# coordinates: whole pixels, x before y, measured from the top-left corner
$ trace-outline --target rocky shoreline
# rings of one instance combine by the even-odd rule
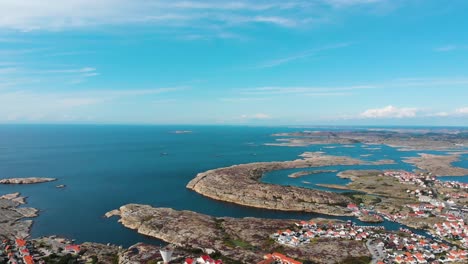
[[[445,150],[462,149],[468,145],[468,141],[463,131],[455,129],[449,133],[445,131],[417,130],[419,131],[401,130],[396,131],[388,130],[375,130],[353,131],[303,131],[287,133],[278,133],[271,136],[278,137],[274,143],[267,143],[264,145],[293,147],[328,144],[341,144],[339,145],[352,144],[385,145],[392,147],[398,148],[403,151],[422,150]]]
[[[0,238],[17,237],[27,237],[33,222],[32,220],[24,220],[24,218],[31,218],[37,216],[38,210],[34,208],[22,207],[18,207],[25,203],[25,198],[21,197],[19,193],[14,193],[12,194],[7,194],[0,197]]]
[[[406,158],[404,162],[415,165],[420,169],[427,172],[431,173],[436,176],[468,176],[468,169],[453,166],[452,163],[460,160],[460,155],[447,155],[449,156],[441,155],[435,155],[431,154],[419,153],[420,157]]]
[[[135,230],[141,234],[160,239],[182,248],[192,248],[202,250],[206,252],[216,252],[230,260],[224,263],[256,263],[262,259],[263,255],[275,251],[280,251],[293,258],[312,261],[316,263],[339,263],[345,259],[364,257],[368,257],[369,253],[363,242],[337,239],[321,239],[316,243],[301,247],[288,247],[279,245],[273,242],[270,236],[278,230],[292,228],[298,220],[283,220],[250,218],[236,218],[222,217],[218,218],[189,211],[178,211],[168,208],[155,208],[147,205],[127,204],[107,214],[107,216],[118,215],[120,218],[119,222],[126,227]],[[318,219],[315,221],[331,221]]]
[[[293,178],[298,178],[311,175],[315,175],[325,173],[330,173],[339,172],[336,170],[318,170],[314,171],[301,171],[293,173],[289,175],[288,176],[288,177]]]
[[[210,170],[206,172],[198,174],[193,180],[188,183],[187,188],[212,199],[228,202],[251,207],[287,211],[296,211],[321,213],[331,215],[349,215],[346,205],[350,202],[349,198],[340,194],[336,193],[296,187],[262,183],[260,180],[264,173],[271,171],[278,170],[298,168],[306,168],[339,165],[363,165],[392,164],[394,161],[384,160],[373,162],[368,162],[358,159],[341,156],[331,156],[320,153],[314,153],[308,152],[301,155],[302,159],[298,159],[293,161],[275,162],[264,162],[236,165],[229,167]]]

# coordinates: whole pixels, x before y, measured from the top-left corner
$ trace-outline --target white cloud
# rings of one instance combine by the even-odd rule
[[[343,7],[357,5],[369,4],[373,4],[378,3],[385,2],[385,0],[324,0],[328,3],[336,7]]]
[[[468,49],[468,46],[460,45],[446,45],[444,46],[443,46],[435,48],[435,51],[440,52],[448,52],[457,50],[461,50]]]
[[[38,71],[38,73],[88,73],[95,72],[96,70],[96,68],[90,67],[82,67],[84,68],[72,69],[58,69],[50,70]]]
[[[450,116],[450,113],[446,112],[438,112],[430,114],[427,116],[441,117],[445,117]]]
[[[302,59],[319,54],[320,52],[324,52],[324,51],[343,48],[347,47],[351,45],[350,43],[337,43],[339,44],[330,45],[314,49],[297,54],[286,57],[273,60],[265,62],[257,66],[257,68],[269,68],[279,66],[286,63],[297,60]]]
[[[144,24],[151,23],[155,24],[184,26],[191,27],[196,22],[211,22],[207,25],[220,24],[233,21],[230,17],[244,17],[244,23],[260,22],[273,24],[279,26],[294,26],[311,17],[323,16],[323,12],[333,8],[369,4],[375,4],[382,1],[372,0],[319,0],[312,2],[300,0],[255,0],[233,1],[205,0],[192,1],[172,0],[160,0],[156,1],[136,0],[49,0],[45,2],[38,0],[1,0],[0,5],[0,29],[9,29],[25,31],[44,30],[60,30],[107,25],[136,24]],[[285,10],[296,10],[302,12],[281,12]]]
[[[240,93],[251,95],[273,95],[296,94],[312,96],[341,96],[346,94],[342,92],[348,92],[356,90],[370,89],[377,88],[370,85],[358,85],[356,86],[330,87],[261,87],[255,88],[245,89]]]
[[[360,116],[363,118],[407,118],[416,117],[418,110],[417,108],[400,108],[390,105],[382,108],[370,109],[369,109],[363,112]]]
[[[155,95],[155,97],[160,94],[186,90],[188,88],[179,88],[174,88],[137,89],[115,90],[117,89],[107,90],[69,91],[58,91],[52,92],[19,90],[11,91],[10,89],[0,90],[0,122],[7,121],[27,121],[50,120],[63,120],[63,113],[71,114],[84,113],[87,108],[101,106],[114,107],[113,102],[118,102],[126,100],[130,97],[145,96]]]
[[[468,115],[468,107],[463,107],[456,110],[457,115],[458,114],[464,115]]]
[[[271,119],[273,118],[269,115],[264,113],[256,113],[258,114],[246,115],[242,115],[241,117],[242,119],[257,120],[266,120]]]

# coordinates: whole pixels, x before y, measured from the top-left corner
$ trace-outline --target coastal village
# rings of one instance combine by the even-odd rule
[[[414,264],[437,263],[468,263],[468,184],[456,181],[443,181],[430,173],[417,173],[395,170],[381,172],[376,177],[393,179],[401,190],[408,198],[403,205],[399,204],[405,210],[387,210],[378,203],[356,202],[345,204],[343,208],[347,213],[368,224],[358,224],[350,220],[346,222],[319,219],[307,221],[300,221],[291,226],[261,238],[277,244],[279,249],[297,249],[317,246],[321,239],[334,240],[353,241],[364,247],[365,254],[370,254],[369,259],[372,264],[405,263]],[[203,264],[244,263],[242,262],[232,262],[232,258],[225,258],[216,250],[193,251],[196,247],[175,246],[176,253],[167,259],[160,246],[139,244],[126,249],[117,246],[85,243],[77,245],[74,241],[54,236],[30,239],[26,236],[3,236],[0,245],[0,263],[22,264],[39,263],[142,263]],[[257,248],[256,264],[303,264],[312,263],[287,254],[294,251],[282,250],[267,253]],[[25,203],[23,198],[17,193],[0,197],[10,212],[21,212],[25,209],[17,206]],[[400,230],[386,230],[380,222],[395,222],[401,225]],[[415,228],[409,224],[408,220],[424,223],[424,228]],[[255,248],[239,240],[234,243],[234,247],[246,246],[250,250]],[[220,226],[224,220],[217,219],[215,223]]]
[[[347,224],[331,224],[302,221],[296,224],[297,230],[280,230],[271,236],[279,244],[291,247],[299,247],[313,243],[315,239],[320,237],[364,241],[375,259],[383,263],[468,263],[468,232],[467,217],[468,208],[464,199],[461,206],[456,202],[467,197],[468,184],[452,181],[442,181],[429,174],[400,171],[386,171],[381,176],[397,178],[401,184],[414,185],[422,188],[407,192],[421,202],[416,204],[411,203],[406,205],[413,212],[406,214],[388,214],[362,205],[350,204],[346,207],[356,216],[371,215],[377,220],[384,220],[398,222],[403,219],[412,218],[434,218],[443,220],[429,227],[427,235],[419,235],[408,229],[401,228],[399,232],[388,232],[381,226],[359,226],[349,220]],[[446,190],[447,193],[440,192],[436,190]]]

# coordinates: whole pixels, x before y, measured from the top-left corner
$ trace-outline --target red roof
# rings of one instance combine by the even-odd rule
[[[28,255],[29,256],[24,256],[23,259],[26,264],[34,264],[33,258],[32,257]]]
[[[16,239],[16,243],[18,247],[22,247],[26,246],[26,241],[22,239]]]
[[[65,248],[65,250],[70,251],[75,251],[76,253],[80,252],[81,248],[80,249],[80,245],[67,245]]]
[[[204,255],[200,257],[204,260],[204,261],[211,260],[211,257],[207,255]]]
[[[195,261],[193,259],[189,258],[188,257],[185,261],[186,264],[191,264]]]

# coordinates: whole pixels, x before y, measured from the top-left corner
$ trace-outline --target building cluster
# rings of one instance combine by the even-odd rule
[[[355,204],[348,204],[347,207],[353,214],[355,216],[361,219],[362,218],[366,218],[368,222],[370,218],[374,222],[381,222],[383,221],[383,217],[377,214],[372,210],[370,210],[366,208],[363,206],[359,206]]]
[[[468,226],[464,223],[463,219],[455,217],[451,215],[446,215],[446,222],[438,223],[434,224],[433,229],[436,236],[442,237],[449,240],[456,241],[460,242],[461,246],[468,249]]]
[[[212,259],[209,255],[203,255],[195,259],[191,258],[187,258],[184,263],[185,264],[223,264],[223,261],[221,260],[216,260]]]
[[[34,258],[35,251],[33,247],[30,243],[22,239],[18,238],[14,240],[10,240],[6,239],[1,242],[0,249],[0,263],[23,264],[31,264],[35,263]]]
[[[407,263],[414,264],[437,263],[447,263],[451,262],[462,263],[466,262],[466,256],[468,252],[446,244],[438,242],[432,239],[429,239],[423,236],[412,234],[408,237],[404,237],[394,234],[386,234],[378,240],[374,241],[386,256],[382,261],[385,263]]]
[[[381,263],[406,263],[415,264],[436,263],[463,262],[467,260],[468,251],[459,248],[453,245],[449,246],[441,241],[415,234],[407,229],[402,229],[400,233],[389,232],[385,231],[383,227],[367,226],[369,227],[357,226],[353,223],[341,224],[318,224],[312,221],[308,222],[303,221],[295,225],[299,226],[297,231],[287,230],[279,231],[271,236],[279,243],[286,246],[297,247],[310,243],[311,239],[318,237],[349,239],[367,242],[374,246],[375,250],[381,253],[377,257]],[[461,233],[465,231],[467,227],[461,222],[454,221],[448,227],[441,223],[441,228],[448,233],[454,230]],[[289,262],[261,262],[261,264],[270,263],[291,263]]]
[[[288,257],[282,254],[276,252],[272,254],[268,254],[264,256],[264,260],[263,260],[256,264],[302,264],[302,263],[298,261]]]
[[[382,174],[385,176],[387,176],[395,178],[401,183],[406,184],[416,185],[425,188],[427,187],[429,183],[437,181],[437,179],[435,176],[423,174],[417,174],[405,171],[387,171]]]
[[[45,263],[43,258],[55,253],[56,254],[79,254],[81,249],[79,245],[68,244],[64,244],[59,250],[53,250],[46,248],[41,247],[37,248],[32,241],[30,241],[20,238],[16,238],[12,239],[4,239],[0,244],[0,263],[17,264],[24,264]]]
[[[447,188],[458,189],[468,189],[468,185],[467,183],[463,183],[456,181],[442,181],[436,180],[436,183],[443,187]]]
[[[350,222],[346,224],[318,224],[313,221],[308,222],[304,221],[300,223],[295,224],[299,227],[299,231],[293,231],[289,229],[285,230],[280,230],[272,236],[278,243],[289,246],[298,246],[310,243],[311,239],[320,237],[329,238],[337,238],[355,240],[361,241],[370,237],[374,234],[376,230],[382,230],[385,228],[381,226],[357,226]]]

